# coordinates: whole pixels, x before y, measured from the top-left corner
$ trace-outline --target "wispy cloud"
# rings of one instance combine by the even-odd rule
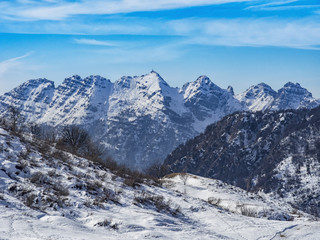
[[[316,9],[320,8],[320,4],[301,4],[302,2],[295,0],[287,0],[289,1],[284,1],[274,2],[263,4],[255,5],[247,7],[246,9],[249,9],[263,11],[279,11],[292,10],[297,9],[295,10],[302,9]]]
[[[8,59],[1,62],[0,63],[0,77],[4,75],[6,72],[20,64],[20,60],[26,58],[32,54],[31,52],[25,54],[24,55],[13,58]]]
[[[187,7],[240,2],[245,2],[242,7],[251,6],[244,11],[252,13],[248,9],[256,10],[278,8],[299,8],[312,6],[310,5],[301,5],[308,2],[299,0],[263,0],[259,1],[253,0],[162,0],[155,1],[145,0],[111,0],[105,1],[99,0],[95,1],[83,0],[77,1],[55,0],[42,0],[36,1],[26,0],[8,1],[0,9],[0,19],[7,18],[27,21],[17,23],[10,20],[6,27],[7,32],[24,33],[65,34],[94,35],[138,35],[147,37],[156,35],[161,37],[174,36],[182,37],[178,41],[183,45],[190,44],[232,46],[270,46],[309,49],[318,49],[320,45],[320,18],[318,14],[288,17],[285,13],[282,17],[277,13],[268,17],[260,17],[249,15],[245,17],[226,16],[225,18],[212,16],[205,18],[200,15],[194,18],[185,18],[181,16],[174,20],[165,17],[139,16],[139,14],[131,15],[122,14],[113,16],[81,16],[85,15],[98,15],[122,13],[141,11],[154,11],[166,9],[173,9]],[[88,45],[115,47],[119,50],[122,46],[122,42],[106,41],[94,36],[73,38],[74,43]],[[144,47],[152,44],[150,40]],[[319,13],[318,8],[313,11]],[[34,24],[35,19],[40,22]],[[265,12],[263,16],[270,14]],[[23,3],[27,1],[29,4]],[[311,5],[314,7],[319,5]]]
[[[257,4],[247,7],[247,9],[268,9],[266,8],[272,7],[286,5],[292,3],[300,1],[298,0],[277,0],[279,1],[275,0],[277,1],[270,1],[266,3]]]
[[[117,44],[113,42],[109,41],[103,41],[92,39],[80,38],[82,39],[74,39],[75,42],[79,44],[91,45],[100,46],[104,46],[113,47],[117,46]]]
[[[220,20],[186,19],[172,22],[171,27],[177,34],[186,35],[188,44],[216,45],[227,46],[267,46],[284,47],[304,49],[315,49],[320,50],[320,21],[313,19],[283,20],[275,19],[264,18],[260,19],[228,19]]]
[[[61,20],[69,17],[75,15],[110,14],[127,13],[141,11],[152,11],[172,9],[197,6],[214,5],[239,2],[249,2],[254,0],[196,0],[198,1],[190,0],[159,0],[155,1],[145,0],[116,0],[104,1],[100,0],[96,1],[83,0],[78,2],[58,1],[40,1],[35,4],[26,4],[15,2],[4,8],[1,12],[3,17],[19,20],[17,21],[28,20]]]

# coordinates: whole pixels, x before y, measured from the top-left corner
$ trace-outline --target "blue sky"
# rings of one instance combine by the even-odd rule
[[[55,81],[58,85],[66,77],[77,74],[83,77],[94,74],[103,76],[114,81],[124,75],[142,75],[154,69],[172,86],[180,87],[186,82],[194,81],[199,75],[208,75],[214,83],[222,87],[233,86],[236,94],[253,85],[264,81],[276,90],[282,87],[287,81],[298,82],[311,91],[315,97],[320,97],[320,1],[310,0],[172,0],[48,0],[1,0],[0,8],[0,95],[28,79],[44,77]]]

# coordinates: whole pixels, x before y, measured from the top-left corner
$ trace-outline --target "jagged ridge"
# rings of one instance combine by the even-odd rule
[[[134,168],[141,169],[145,168],[156,162],[161,162],[175,147],[203,131],[206,126],[235,111],[250,110],[271,110],[292,108],[311,107],[319,104],[319,100],[314,99],[310,93],[298,84],[287,84],[277,93],[265,84],[248,90],[244,94],[234,96],[232,86],[225,90],[212,83],[208,77],[202,76],[193,82],[187,83],[180,89],[170,87],[158,73],[153,71],[146,75],[131,77],[123,77],[113,83],[109,80],[99,76],[90,76],[83,79],[77,75],[67,78],[56,89],[53,82],[45,79],[30,80],[0,97],[0,112],[2,116],[8,115],[8,106],[14,106],[20,109],[26,122],[33,122],[54,127],[58,129],[65,125],[76,124],[86,128],[96,141],[103,146],[107,153],[113,156],[116,160]]]

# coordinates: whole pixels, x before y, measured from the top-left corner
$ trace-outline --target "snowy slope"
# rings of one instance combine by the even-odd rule
[[[204,133],[190,140],[185,144],[180,146],[167,157],[164,163],[172,172],[186,171],[202,176],[215,178],[250,191],[257,191],[262,190],[282,199],[293,206],[320,217],[320,191],[319,187],[320,177],[320,107],[309,110],[305,109],[295,110],[283,110],[275,112],[245,112],[228,115],[218,122],[207,127]]]
[[[170,87],[158,73],[153,71],[145,75],[132,77],[128,76],[123,77],[113,83],[109,80],[99,76],[90,76],[83,79],[78,74],[65,79],[59,86],[55,87],[53,82],[45,79],[30,80],[0,97],[0,116],[9,117],[8,109],[12,106],[17,107],[24,117],[23,123],[34,123],[42,125],[48,125],[59,131],[65,125],[75,124],[87,129],[95,141],[101,145],[105,152],[119,162],[136,169],[144,169],[155,163],[161,163],[164,158],[180,144],[204,131],[206,126],[219,120],[223,117],[236,111],[251,110],[272,110],[305,107],[309,108],[320,104],[319,100],[314,99],[310,93],[299,85],[289,83],[277,92],[273,91],[268,85],[262,84],[252,87],[242,94],[234,96],[232,87],[222,89],[205,76],[201,76],[193,82],[187,83],[180,89]]]
[[[52,101],[53,96],[55,91],[54,82],[50,81],[46,79],[37,79],[33,80],[30,80],[22,84],[16,88],[11,91],[0,96],[0,107],[2,115],[5,115],[9,107],[11,106],[19,108],[22,111],[26,121],[35,122],[41,116],[49,109],[49,105]]]
[[[244,102],[248,109],[248,110],[255,111],[265,111],[265,110],[270,108],[273,103],[275,99],[277,94],[271,87],[266,84],[262,83],[259,84],[254,86],[252,86],[244,92],[240,94],[235,96],[239,101]]]
[[[69,78],[66,78],[62,84],[55,90],[54,95],[47,111],[43,115],[37,116],[40,118],[35,122],[48,124],[54,126],[73,124],[89,124],[101,118],[105,118],[107,113],[109,96],[112,89],[112,83],[108,80],[99,76],[92,76],[82,79],[76,75]]]
[[[163,180],[163,187],[145,184],[133,188],[124,184],[124,179],[115,175],[108,170],[98,166],[85,159],[74,156],[68,153],[59,152],[51,147],[35,141],[23,140],[13,136],[7,131],[0,128],[0,232],[1,239],[107,239],[176,239],[283,239],[283,236],[290,236],[290,239],[318,239],[320,235],[320,224],[302,212],[291,213],[295,209],[269,197],[247,194],[239,189],[227,185],[219,181],[189,175],[185,186],[178,175],[168,177]],[[247,217],[233,211],[231,203],[240,203],[258,206],[266,206],[278,213],[280,207],[282,212],[294,217],[294,221],[283,221],[267,220],[266,215],[259,218]],[[212,204],[206,200],[211,197],[222,198],[221,204],[225,208]],[[225,207],[228,202],[230,209]]]

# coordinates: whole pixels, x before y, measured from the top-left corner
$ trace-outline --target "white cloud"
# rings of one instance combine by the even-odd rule
[[[23,20],[61,20],[74,15],[87,14],[109,14],[126,13],[140,11],[151,11],[173,9],[196,6],[214,5],[237,2],[244,2],[255,1],[253,0],[177,0],[159,0],[155,1],[145,0],[115,0],[103,1],[101,0],[95,1],[84,0],[80,2],[66,2],[68,1],[48,3],[41,2],[37,4],[21,4],[19,5],[13,4],[8,7],[4,8],[2,12],[3,18],[11,17],[11,20],[15,18],[19,21]]]
[[[276,0],[277,1],[271,1],[266,3],[260,4],[255,5],[247,7],[247,9],[265,9],[271,7],[279,6],[288,4],[300,1],[298,0],[285,0],[281,1],[281,0],[280,1]]]
[[[17,57],[5,60],[1,62],[0,63],[0,77],[4,75],[7,72],[13,68],[19,65],[20,63],[19,59],[20,60],[23,59],[31,55],[31,53],[27,53],[22,56]]]
[[[75,42],[79,44],[91,45],[102,46],[114,47],[118,45],[117,44],[113,42],[107,41],[103,41],[92,39],[87,39],[84,38],[80,39],[74,39]]]
[[[176,34],[187,36],[187,43],[190,44],[215,45],[228,46],[267,46],[284,47],[306,49],[315,49],[320,50],[320,21],[310,18],[294,20],[284,20],[265,18],[260,19],[221,19],[217,20],[189,19],[179,20],[171,22],[171,27]]]

